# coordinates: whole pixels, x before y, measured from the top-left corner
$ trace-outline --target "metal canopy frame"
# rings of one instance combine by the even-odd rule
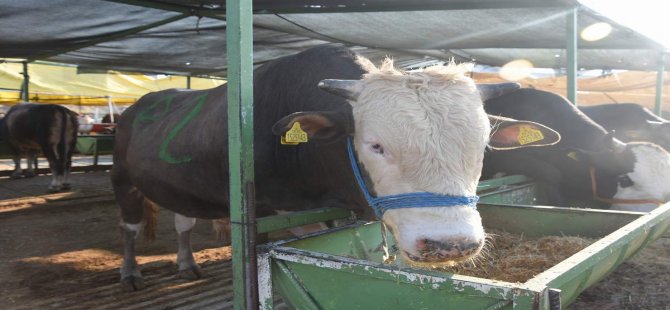
[[[580,5],[576,0],[553,0],[549,1],[519,0],[496,1],[492,0],[462,1],[443,1],[429,0],[398,2],[391,6],[384,6],[382,1],[375,0],[346,6],[304,5],[305,1],[295,0],[285,1],[288,5],[269,0],[256,1],[257,5],[253,8],[252,1],[226,0],[226,7],[191,6],[172,3],[141,0],[105,0],[107,1],[182,13],[176,16],[142,26],[115,33],[91,42],[55,52],[57,54],[120,38],[191,16],[208,17],[226,21],[228,68],[228,117],[230,188],[230,205],[232,233],[235,309],[258,309],[258,291],[256,269],[255,238],[257,229],[256,225],[254,197],[253,126],[253,48],[253,14],[276,14],[368,12],[447,10],[463,10],[556,7],[572,8],[572,12],[567,16],[567,37],[566,48],[568,56],[568,98],[576,104],[577,40],[577,16]],[[27,93],[28,87],[27,63],[24,63],[25,80],[23,91]],[[662,85],[663,61],[659,66],[658,86]],[[55,55],[51,53],[28,59],[31,61]],[[660,91],[657,90],[657,114],[660,109]]]

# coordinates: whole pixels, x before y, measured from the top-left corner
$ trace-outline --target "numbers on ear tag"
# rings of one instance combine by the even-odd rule
[[[625,131],[624,133],[628,138],[633,139],[637,139],[642,138],[642,133],[639,131],[635,130],[631,130],[629,131]]]
[[[306,132],[302,130],[299,122],[295,122],[292,126],[290,130],[287,131],[281,138],[280,143],[283,145],[297,145],[300,143],[304,143],[308,142],[308,136]]]
[[[529,126],[520,126],[519,129],[518,141],[520,145],[524,145],[543,140],[545,138],[544,137],[541,131],[533,128]]]
[[[568,157],[576,161],[580,161],[579,160],[577,156],[576,152],[572,151],[565,155]]]

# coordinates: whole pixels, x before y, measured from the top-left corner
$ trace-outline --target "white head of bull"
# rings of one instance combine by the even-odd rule
[[[613,150],[618,156],[620,169],[624,172],[618,176],[616,193],[613,198],[611,208],[617,210],[643,212],[651,211],[663,203],[670,201],[670,154],[664,149],[656,144],[645,142],[637,142],[621,143],[613,139]],[[592,160],[603,159],[599,157]]]
[[[476,208],[476,190],[482,167],[484,152],[489,140],[490,124],[477,88],[472,80],[464,75],[466,67],[452,64],[432,67],[416,72],[402,72],[393,68],[392,62],[388,59],[379,69],[363,58],[358,60],[367,72],[361,80],[324,80],[318,85],[323,89],[347,99],[352,108],[353,124],[341,124],[343,117],[337,117],[328,112],[300,112],[286,117],[275,125],[285,130],[298,121],[311,138],[332,137],[338,129],[351,137],[358,164],[363,168],[362,188],[366,184],[375,199],[394,198],[408,194],[428,195],[439,202],[412,204],[404,201],[394,208],[381,207],[374,211],[392,231],[403,257],[412,265],[436,265],[469,259],[481,251],[485,236],[480,216]],[[491,93],[485,89],[481,96]]]

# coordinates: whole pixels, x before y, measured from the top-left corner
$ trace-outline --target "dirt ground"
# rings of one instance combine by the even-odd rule
[[[177,247],[171,211],[161,210],[156,242],[151,243],[141,240],[138,244],[138,258],[149,286],[143,293],[122,294],[118,288],[122,246],[118,226],[119,217],[116,204],[108,200],[70,206],[56,205],[47,203],[33,207],[0,206],[0,309],[35,309],[56,308],[60,309],[145,308],[151,296],[171,296],[159,309],[209,308],[203,300],[216,301],[216,308],[231,306],[230,277],[230,248],[216,241],[209,221],[199,221],[194,231],[193,246],[197,260],[210,277],[194,283],[177,279],[175,260]],[[568,309],[670,309],[670,293],[666,292],[670,277],[670,234],[666,234],[634,258],[626,262],[605,279],[585,291]],[[91,174],[81,176],[74,181],[74,187],[92,184],[104,185],[106,175]],[[0,194],[7,188],[9,180],[0,179]],[[2,200],[15,197],[0,196]],[[191,303],[187,305],[185,299],[190,299]]]

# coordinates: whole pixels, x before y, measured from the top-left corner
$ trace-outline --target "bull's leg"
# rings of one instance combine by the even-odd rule
[[[37,159],[37,155],[36,153],[31,151],[32,152],[28,152],[26,160],[27,160],[27,163],[28,167],[24,175],[27,179],[28,178],[36,176],[35,167],[34,168],[34,163]]]
[[[14,172],[11,174],[10,178],[13,179],[18,179],[22,177],[21,160],[20,155],[13,155],[13,159],[15,166]]]
[[[195,261],[193,256],[190,238],[191,236],[191,232],[196,222],[196,218],[191,218],[175,213],[175,226],[178,236],[178,247],[179,245],[177,260],[179,275],[182,278],[192,280],[200,278],[204,275],[203,274],[200,268]]]
[[[71,151],[69,155],[68,153],[68,157],[64,171],[63,179],[62,184],[62,188],[63,190],[67,190],[71,189],[70,172],[71,172],[72,160],[72,156]]]
[[[135,249],[135,241],[142,227],[142,223],[140,222],[136,224],[129,224],[122,220],[121,225],[122,236],[124,244],[124,256],[122,266],[120,270],[121,276],[121,286],[124,291],[133,291],[143,289],[145,286],[141,273],[136,260]]]
[[[48,188],[50,192],[59,192],[62,188],[62,170],[60,166],[59,161],[56,155],[57,154],[53,148],[56,146],[52,147],[47,147],[43,148],[45,155],[48,160],[49,164],[52,174],[52,180]]]

